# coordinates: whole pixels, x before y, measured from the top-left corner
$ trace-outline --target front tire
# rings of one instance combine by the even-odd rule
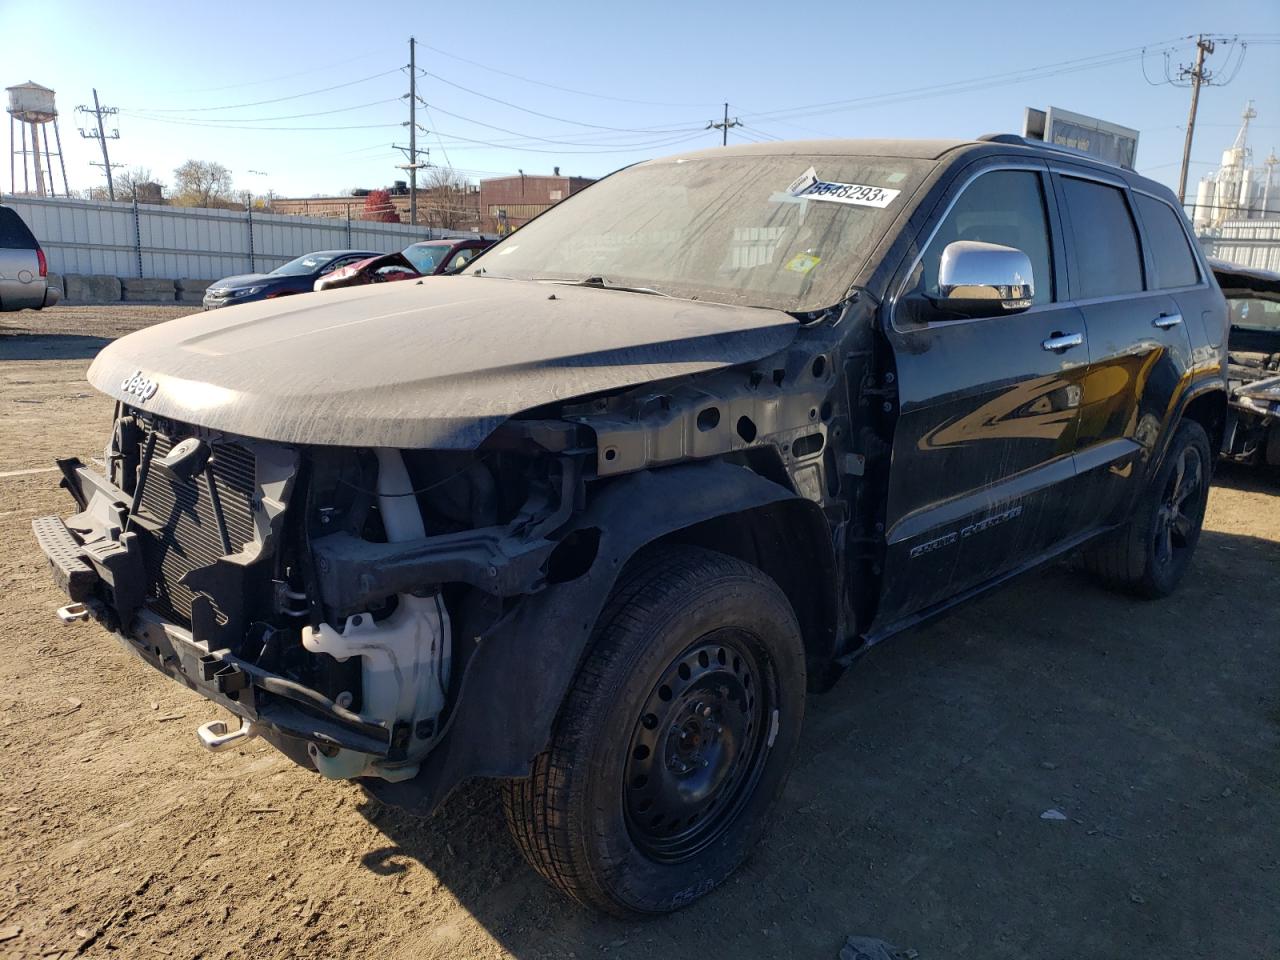
[[[1085,552],[1085,566],[1107,585],[1150,599],[1171,595],[1186,572],[1201,533],[1213,464],[1211,446],[1205,430],[1197,421],[1185,420],[1178,427],[1165,458],[1139,498],[1129,523]]]
[[[685,906],[709,892],[731,874],[763,835],[770,812],[783,787],[798,740],[805,693],[804,647],[795,614],[779,586],[755,567],[724,555],[696,547],[654,549],[626,570],[601,617],[589,651],[562,708],[549,750],[536,758],[532,777],[504,785],[504,805],[510,830],[528,861],[549,881],[578,902],[621,916],[660,914]]]

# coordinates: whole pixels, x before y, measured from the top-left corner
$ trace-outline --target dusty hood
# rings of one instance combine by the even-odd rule
[[[111,344],[95,358],[87,377],[96,388],[129,404],[171,418],[245,436],[299,443],[472,449],[509,416],[542,404],[756,360],[786,347],[799,324],[784,312],[681,300],[616,291],[475,277],[438,277],[421,281],[357,287],[249,304],[189,316],[138,331]]]

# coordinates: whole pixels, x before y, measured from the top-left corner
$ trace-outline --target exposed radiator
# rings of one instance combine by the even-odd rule
[[[190,628],[194,593],[180,580],[189,571],[212,564],[226,553],[214,501],[208,487],[212,483],[233,554],[254,538],[253,503],[256,491],[254,454],[238,443],[215,443],[208,467],[188,481],[179,481],[160,471],[148,471],[138,506],[143,555],[147,570],[148,592],[147,606],[159,616]],[[153,458],[162,458],[184,437],[156,432]],[[220,621],[226,620],[210,598]],[[154,524],[156,532],[146,529]]]

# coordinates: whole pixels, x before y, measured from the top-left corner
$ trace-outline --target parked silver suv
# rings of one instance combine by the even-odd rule
[[[14,209],[0,206],[0,311],[14,311],[26,308],[37,309],[57,304],[62,291],[49,285],[47,278],[48,271],[46,258],[37,240]]]

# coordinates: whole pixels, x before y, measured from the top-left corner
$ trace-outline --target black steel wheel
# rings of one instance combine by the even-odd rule
[[[1201,532],[1209,490],[1213,461],[1208,435],[1198,422],[1188,420],[1180,423],[1163,460],[1138,499],[1130,522],[1092,547],[1085,554],[1086,567],[1107,584],[1145,598],[1159,598],[1171,594],[1185,574]]]
[[[780,588],[757,568],[723,554],[692,547],[655,548],[627,566],[598,622],[588,654],[561,709],[550,749],[536,759],[532,777],[505,785],[504,804],[512,833],[529,862],[559,889],[581,902],[624,917],[668,912],[699,899],[732,873],[759,840],[783,786],[799,736],[805,692],[804,646],[795,614]]]
[[[767,720],[772,714],[776,683],[760,669],[739,631],[730,629],[714,633],[687,649],[670,664],[643,704],[627,752],[628,760],[624,776],[628,830],[637,846],[656,861],[674,863],[689,859],[717,839],[732,823],[761,774],[766,753]]]

